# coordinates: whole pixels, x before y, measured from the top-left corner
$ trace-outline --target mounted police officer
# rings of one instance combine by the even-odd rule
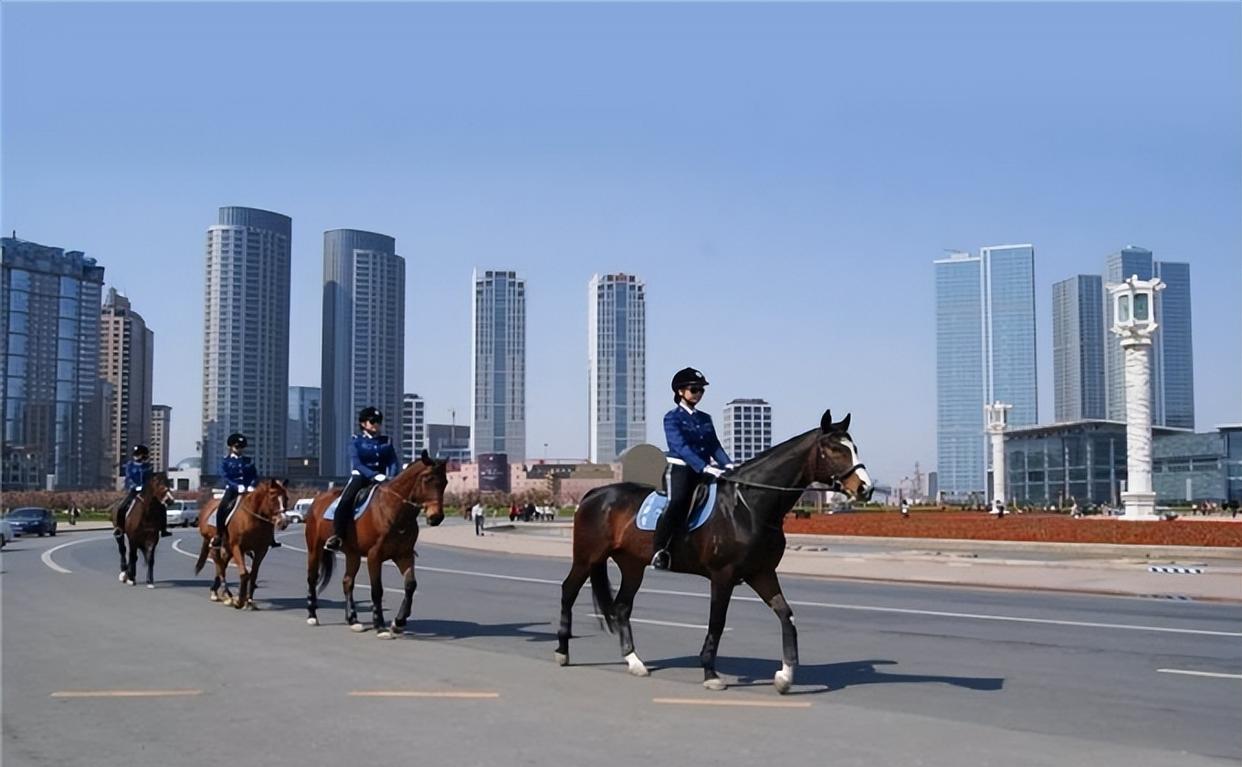
[[[668,570],[671,564],[670,547],[673,537],[682,531],[690,511],[695,490],[705,474],[714,478],[723,474],[725,468],[732,468],[731,460],[721,445],[709,415],[696,409],[708,382],[699,370],[687,367],[677,372],[671,382],[675,407],[664,415],[664,426],[668,447],[668,505],[657,525],[654,541],[655,552],[651,564],[655,569]]]
[[[116,513],[113,534],[116,538],[122,537],[127,513],[139,494],[150,480],[153,470],[149,454],[149,448],[144,444],[136,444],[132,450],[132,459],[126,462],[124,470],[125,474],[125,488],[128,493]],[[165,515],[160,523],[160,536],[165,537],[172,535],[166,529],[167,520]]]
[[[330,551],[338,551],[343,545],[349,525],[352,521],[354,505],[359,494],[364,488],[383,482],[400,471],[400,465],[394,448],[387,436],[380,434],[383,418],[382,414],[376,407],[367,407],[361,410],[358,417],[360,432],[352,437],[350,449],[352,467],[350,479],[343,490],[334,514],[334,534],[325,541],[324,549]]]
[[[248,445],[247,437],[240,433],[232,433],[227,440],[228,453],[221,461],[220,474],[225,484],[225,490],[216,509],[215,522],[216,533],[211,542],[213,548],[227,547],[227,528],[226,521],[229,510],[238,500],[240,495],[253,491],[257,478],[257,471],[250,457],[243,455]],[[274,542],[273,547],[279,547],[279,542]]]

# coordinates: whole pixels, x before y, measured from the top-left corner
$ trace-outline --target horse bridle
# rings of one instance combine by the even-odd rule
[[[789,487],[772,485],[745,480],[727,475],[720,475],[717,480],[730,482],[738,485],[784,492],[805,492],[808,487]],[[866,469],[865,464],[860,461],[854,464],[842,473],[832,475],[828,481],[820,484],[827,484],[830,491],[837,492],[845,492],[843,482],[861,469]],[[817,471],[822,458],[822,451],[817,444],[816,451],[815,466]]]

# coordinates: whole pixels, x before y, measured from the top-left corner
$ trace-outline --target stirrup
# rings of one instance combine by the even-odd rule
[[[337,535],[331,535],[326,541],[324,545],[324,550],[334,552],[340,550],[343,545],[343,541],[341,537]]]
[[[279,548],[283,545],[280,541],[274,540],[269,543],[269,548]]]
[[[114,527],[112,531],[112,535],[116,538],[120,538],[124,536],[124,532],[122,528],[118,527]]]
[[[661,549],[655,553],[651,561],[651,567],[658,570],[669,570],[671,565],[671,555],[667,549]]]
[[[217,535],[211,539],[209,546],[213,549],[218,549],[222,548],[222,540],[221,536]]]
[[[167,530],[161,530],[160,533],[160,537],[170,537],[174,534],[173,533]]]

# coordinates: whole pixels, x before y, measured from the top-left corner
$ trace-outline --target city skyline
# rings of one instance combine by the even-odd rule
[[[1242,187],[1242,45],[1235,36],[1240,10],[1230,5],[996,4],[869,6],[846,4],[462,7],[393,4],[348,10],[331,6],[13,4],[5,8],[3,228],[25,238],[84,250],[108,267],[109,282],[131,297],[159,338],[154,397],[191,416],[174,418],[171,463],[192,454],[199,439],[202,235],[216,206],[239,204],[280,211],[293,218],[290,384],[319,383],[323,230],[348,224],[397,237],[409,262],[404,381],[427,401],[429,423],[466,422],[470,398],[470,310],[460,290],[471,264],[503,265],[528,279],[527,450],[581,457],[587,407],[581,352],[587,342],[580,287],[594,273],[641,273],[648,287],[648,385],[662,389],[671,372],[692,364],[714,382],[702,406],[718,420],[724,402],[760,391],[779,413],[774,442],[814,426],[825,407],[854,413],[854,436],[870,469],[892,478],[933,463],[935,445],[934,333],[927,261],[942,249],[988,242],[1035,242],[1039,378],[1052,381],[1051,283],[1066,276],[1099,271],[1100,256],[1133,241],[1194,268],[1195,417],[1199,430],[1242,419],[1239,315]],[[248,120],[222,123],[209,93],[222,81],[250,82],[258,73],[282,86],[235,95]],[[375,41],[374,56],[328,63],[320,53],[344,34]],[[204,60],[188,53],[208,35],[228,35],[248,55]],[[322,111],[322,95],[338,90],[373,106],[362,112]],[[1116,58],[1104,42],[1121,38],[1148,54]],[[464,53],[469,63],[430,79],[423,74]],[[68,109],[79,116],[50,130],[39,117]],[[1053,387],[1043,386],[1037,406],[1045,421],[1053,412]],[[1004,123],[962,120],[965,113],[1022,115]],[[647,422],[659,419],[668,403],[651,396]],[[42,55],[68,36],[77,42],[55,58]],[[1117,117],[1141,112],[1117,132]]]
[[[593,276],[588,284],[587,332],[588,336],[588,459],[595,463],[610,463],[629,448],[648,440],[646,413],[646,295],[644,282],[636,276],[619,273]]]

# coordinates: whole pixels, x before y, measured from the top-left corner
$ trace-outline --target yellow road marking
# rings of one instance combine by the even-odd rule
[[[790,708],[809,708],[813,704],[809,702],[771,701],[716,700],[697,698],[653,698],[652,702],[659,704],[745,707]]]
[[[355,697],[411,698],[440,698],[463,699],[498,699],[501,693],[495,692],[461,691],[428,691],[378,690],[376,691],[351,691],[348,696]]]
[[[202,690],[192,689],[182,690],[106,690],[84,691],[59,691],[52,693],[50,697],[57,698],[112,698],[133,697],[137,698],[150,697],[172,697],[195,696],[201,694]]]

